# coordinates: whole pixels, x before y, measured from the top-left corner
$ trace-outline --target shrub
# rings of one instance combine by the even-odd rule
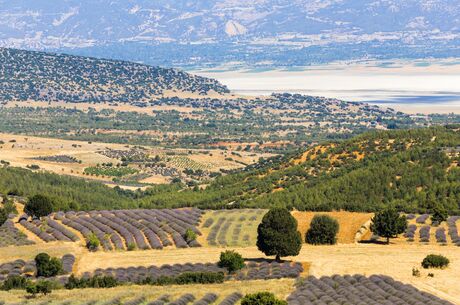
[[[259,293],[249,294],[245,295],[241,302],[241,305],[285,305],[289,304],[286,301],[277,299],[273,293],[265,292],[257,292]]]
[[[29,283],[29,281],[24,277],[18,275],[8,276],[7,278],[3,283],[0,288],[2,290],[8,291],[12,289],[25,289]]]
[[[54,203],[53,202],[49,197],[42,195],[36,195],[32,197],[30,197],[24,208],[24,212],[31,216],[39,218],[45,216],[49,215],[53,210]]]
[[[88,240],[86,246],[90,251],[94,251],[93,252],[98,250],[100,243],[100,242],[97,236],[93,233],[92,233],[88,236]]]
[[[421,264],[423,268],[427,269],[430,268],[444,268],[448,266],[450,262],[449,263],[449,259],[441,255],[430,254],[424,258]]]
[[[136,244],[134,243],[129,243],[127,247],[128,252],[129,251],[132,251],[136,249]]]
[[[188,244],[190,242],[196,240],[197,236],[197,235],[192,229],[188,228],[185,233],[184,239],[185,239]]]
[[[226,250],[228,251],[222,252],[221,251],[220,258],[220,259],[218,263],[218,266],[222,268],[227,268],[228,272],[233,272],[241,269],[245,266],[243,257],[238,253],[234,251]]]
[[[41,293],[44,295],[46,295],[52,292],[52,286],[53,284],[49,281],[39,281],[35,283],[29,283],[26,288],[26,292],[30,294],[31,294],[34,298],[37,293]]]
[[[62,264],[61,260],[57,258],[51,257],[46,253],[40,253],[35,257],[35,261],[37,270],[37,276],[50,277],[55,276],[61,273],[62,273],[63,269],[62,268]]]
[[[312,220],[310,227],[306,234],[306,242],[310,244],[318,245],[327,244],[334,245],[337,241],[336,236],[339,230],[339,225],[337,220],[327,215],[315,215]]]
[[[91,278],[84,278],[78,279],[72,274],[69,278],[67,282],[64,287],[67,289],[86,288],[110,288],[118,286],[119,282],[115,278],[111,276],[95,276]]]
[[[301,236],[297,229],[297,220],[291,215],[287,209],[283,208],[274,208],[265,214],[261,222],[258,227],[257,245],[258,249],[266,255],[275,255],[277,261],[280,261],[281,256],[291,256],[298,255],[300,251],[302,242]]]
[[[144,280],[140,282],[140,284],[159,285],[171,285],[178,284],[176,285],[195,284],[202,284],[223,283],[225,279],[225,276],[223,272],[185,272],[177,276],[162,276],[155,278],[148,277]]]

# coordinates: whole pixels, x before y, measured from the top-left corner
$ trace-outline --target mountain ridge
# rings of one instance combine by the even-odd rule
[[[419,58],[436,56],[443,49],[442,57],[448,57],[460,49],[460,0],[413,0],[401,2],[392,0],[366,1],[339,0],[317,1],[260,0],[253,2],[238,0],[222,0],[194,2],[165,0],[160,2],[138,0],[126,2],[103,0],[96,1],[80,0],[41,2],[22,0],[18,1],[1,1],[0,24],[3,28],[0,34],[0,46],[41,50],[67,50],[84,55],[110,54],[112,58],[140,60],[146,63],[184,66],[196,61],[197,65],[209,64],[216,65],[222,62],[240,61],[250,64],[260,64],[268,59],[278,65],[283,65],[283,61],[300,65],[313,62],[357,58],[404,58],[412,55]],[[344,50],[334,55],[325,53],[330,47]],[[234,53],[241,47],[245,49],[246,57]],[[144,54],[138,54],[143,47],[149,48]],[[179,52],[175,63],[169,59]],[[157,47],[164,50],[159,54],[154,54]],[[217,57],[212,50],[218,50],[221,56]],[[352,51],[358,49],[356,56]],[[321,50],[315,53],[315,47]]]

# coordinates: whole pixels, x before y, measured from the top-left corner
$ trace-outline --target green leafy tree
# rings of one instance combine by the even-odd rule
[[[437,205],[433,210],[433,212],[431,218],[432,223],[436,223],[439,224],[444,221],[446,221],[448,217],[448,213],[446,209],[442,206],[441,205]]]
[[[45,216],[49,215],[53,210],[54,203],[53,202],[50,198],[44,195],[35,195],[29,198],[29,199],[24,208],[25,213],[26,213],[31,216],[39,218]]]
[[[328,244],[332,245],[337,243],[337,234],[339,230],[339,224],[337,220],[327,215],[315,215],[312,220],[309,229],[306,234],[306,243],[317,245]]]
[[[241,269],[245,266],[243,257],[238,253],[234,251],[228,250],[220,253],[220,259],[218,263],[218,266],[222,268],[227,268],[228,272],[233,272]]]
[[[297,230],[297,220],[291,215],[287,209],[283,208],[274,208],[265,214],[262,220],[258,227],[257,245],[258,249],[267,255],[275,255],[278,262],[282,256],[294,256],[299,254],[302,242],[300,233]]]
[[[372,219],[370,230],[378,235],[387,239],[387,244],[389,244],[390,238],[396,238],[398,234],[402,233],[406,230],[407,226],[407,221],[405,216],[400,216],[396,210],[392,208],[388,208],[384,210],[376,213]]]
[[[37,276],[50,277],[55,276],[61,273],[62,273],[62,263],[60,259],[54,257],[50,257],[47,253],[40,253],[35,257],[35,261],[37,270]]]
[[[265,292],[257,292],[259,293],[249,294],[245,295],[241,302],[241,305],[285,305],[289,304],[286,301],[277,299],[273,293]]]

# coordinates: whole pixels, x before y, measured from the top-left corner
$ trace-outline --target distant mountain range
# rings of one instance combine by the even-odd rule
[[[185,66],[216,65],[235,61],[260,66],[300,65],[337,60],[347,60],[367,58],[412,58],[460,56],[460,0],[378,0],[374,1],[356,0],[257,0],[253,1],[233,0],[206,0],[202,1],[174,0],[149,1],[143,0],[116,1],[106,0],[51,0],[45,1],[23,0],[14,1],[0,0],[0,46],[41,50],[56,50],[79,54],[141,61],[146,63]]]

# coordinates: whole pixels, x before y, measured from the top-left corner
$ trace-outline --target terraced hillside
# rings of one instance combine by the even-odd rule
[[[211,79],[196,76],[174,69],[167,69],[128,62],[81,57],[48,53],[25,51],[13,49],[0,48],[0,80],[2,84],[0,91],[0,101],[20,100],[83,102],[100,102],[104,101],[121,102],[140,102],[164,95],[176,96],[180,94],[186,94],[194,96],[205,95],[210,93],[223,94],[229,92],[226,87]]]

